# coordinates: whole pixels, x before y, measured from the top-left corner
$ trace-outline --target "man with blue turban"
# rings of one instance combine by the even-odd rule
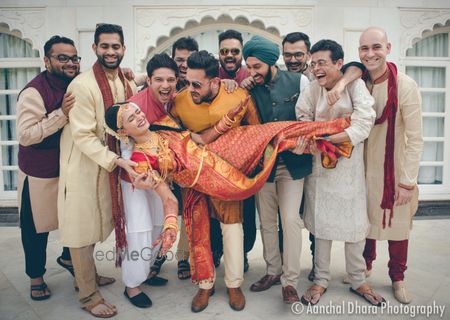
[[[251,291],[260,291],[267,290],[273,285],[281,282],[283,299],[287,303],[293,303],[300,300],[297,293],[297,286],[300,274],[300,262],[303,222],[299,214],[304,177],[310,174],[312,169],[311,155],[297,155],[290,152],[284,152],[279,155],[269,178],[266,183],[256,196],[256,201],[261,223],[261,232],[263,244],[263,254],[267,268],[266,275],[250,287]],[[280,54],[279,47],[273,42],[260,36],[254,36],[244,45],[243,54],[248,69],[255,85],[250,91],[252,97],[256,105],[262,123],[282,121],[296,120],[295,106],[301,90],[308,85],[309,81],[304,75],[280,70],[276,65]],[[283,228],[283,234],[284,250],[282,258],[278,248],[278,228],[277,223],[278,207],[280,211]]]

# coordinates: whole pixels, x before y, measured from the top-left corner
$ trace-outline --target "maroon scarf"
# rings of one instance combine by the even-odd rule
[[[110,186],[112,201],[112,214],[115,227],[117,257],[116,260],[116,265],[121,265],[121,252],[127,245],[125,233],[125,222],[123,208],[123,201],[121,192],[119,174],[120,168],[116,167],[109,175]],[[100,63],[97,61],[92,68],[98,85],[102,94],[105,111],[115,104],[114,98],[105,73]],[[128,100],[133,94],[132,90],[129,84],[126,80],[120,68],[119,67],[118,75],[125,89],[125,100]],[[112,136],[108,134],[107,137],[107,144],[110,150],[120,155],[120,151],[119,142]]]
[[[384,173],[384,184],[383,195],[380,207],[384,210],[383,217],[383,230],[386,226],[386,209],[390,210],[389,227],[391,227],[391,223],[393,216],[393,208],[395,200],[395,173],[394,156],[395,134],[395,127],[396,115],[398,108],[397,76],[397,67],[392,62],[387,62],[388,74],[388,98],[381,116],[375,121],[375,125],[379,125],[387,121],[387,130],[385,148]],[[369,80],[369,75],[367,70],[363,75],[363,80]],[[373,81],[376,79],[370,79]]]

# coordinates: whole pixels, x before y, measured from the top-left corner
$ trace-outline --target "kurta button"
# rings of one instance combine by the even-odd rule
[[[276,106],[276,102],[273,102],[272,105],[275,106]]]
[[[275,118],[272,120],[277,121],[278,121],[278,118]]]

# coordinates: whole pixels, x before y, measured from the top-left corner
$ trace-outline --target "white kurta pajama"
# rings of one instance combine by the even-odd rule
[[[121,183],[125,217],[127,246],[126,253],[122,261],[122,278],[125,285],[130,288],[134,288],[140,285],[146,280],[157,255],[161,244],[154,247],[152,245],[160,236],[164,221],[164,213],[162,201],[157,193],[153,190],[149,190],[133,189],[131,183],[122,180]],[[125,144],[121,142],[121,150],[123,159],[129,159],[132,152],[132,144]]]
[[[323,287],[327,287],[330,276],[329,269],[331,244],[332,240],[345,241],[346,265],[354,289],[358,288],[364,281],[365,262],[362,256],[365,241],[369,228],[366,203],[366,190],[363,153],[364,149],[363,142],[368,136],[375,120],[375,113],[372,107],[374,102],[363,81],[358,79],[348,85],[335,105],[328,106],[326,96],[327,90],[319,86],[317,81],[312,82],[308,88],[304,91],[296,107],[297,119],[303,121],[327,121],[339,118],[351,117],[351,126],[345,130],[349,137],[354,148],[350,158],[339,158],[335,169],[323,169],[320,155],[314,156],[312,174],[305,179],[305,213],[304,220],[306,228],[316,236],[315,262],[316,272],[315,283]]]

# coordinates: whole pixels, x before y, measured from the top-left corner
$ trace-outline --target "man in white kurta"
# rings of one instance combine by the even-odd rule
[[[314,155],[312,174],[306,178],[305,223],[308,230],[316,236],[315,258],[315,272],[314,285],[302,296],[302,303],[316,304],[328,286],[330,278],[330,254],[333,240],[345,242],[346,269],[350,277],[352,290],[362,296],[373,305],[381,304],[382,298],[374,293],[365,282],[365,265],[362,254],[369,226],[366,208],[366,199],[363,156],[364,146],[363,142],[367,138],[375,120],[375,114],[372,108],[373,100],[365,86],[363,80],[356,80],[348,85],[337,102],[331,108],[327,102],[327,93],[342,76],[340,71],[343,61],[343,52],[341,46],[332,40],[321,40],[311,48],[312,58],[311,67],[317,80],[312,82],[305,90],[296,107],[297,119],[301,121],[327,121],[339,118],[351,117],[351,125],[343,132],[326,138],[333,143],[339,143],[350,141],[353,146],[353,150],[350,158],[339,159],[335,168],[331,169],[323,168],[321,160],[321,155],[316,152],[314,142],[310,146]]]
[[[409,233],[412,226],[412,219],[417,209],[418,203],[418,196],[417,179],[423,144],[422,131],[421,98],[419,90],[415,81],[401,72],[397,72],[394,64],[386,62],[386,57],[389,53],[391,46],[383,29],[372,27],[364,31],[360,39],[359,55],[368,72],[366,79],[366,84],[375,100],[374,109],[379,120],[387,110],[388,92],[393,92],[389,85],[390,77],[392,81],[391,87],[396,87],[397,97],[392,97],[397,103],[397,109],[395,117],[392,149],[390,153],[393,157],[393,173],[395,184],[391,186],[391,194],[395,191],[395,198],[391,199],[390,206],[385,210],[381,205],[387,186],[385,182],[385,162],[390,161],[385,158],[389,119],[375,125],[366,143],[366,174],[368,194],[368,212],[370,224],[370,230],[367,238],[364,256],[369,272],[376,257],[376,240],[388,240],[389,252],[389,275],[391,279],[395,298],[402,303],[409,303],[412,298],[405,288],[403,282],[406,269]]]

